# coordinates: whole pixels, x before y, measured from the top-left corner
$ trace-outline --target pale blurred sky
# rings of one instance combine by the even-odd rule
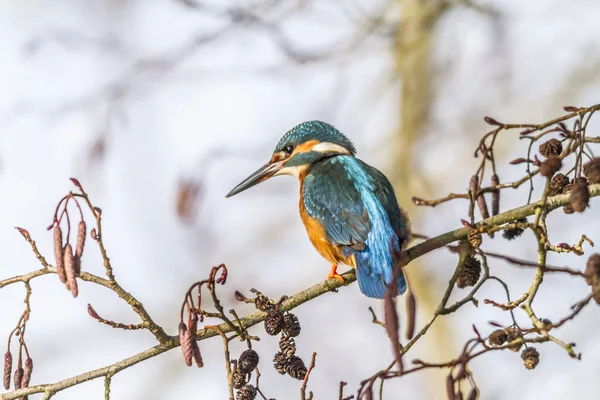
[[[240,26],[228,30],[221,40],[200,46],[173,66],[159,61],[179,57],[195,37],[225,28],[219,19],[186,8],[176,1],[0,1],[0,184],[0,252],[3,256],[0,279],[40,267],[14,226],[27,228],[45,255],[52,260],[51,234],[46,231],[57,201],[71,188],[67,177],[77,176],[103,211],[106,244],[119,282],[141,300],[156,320],[174,335],[182,296],[191,282],[204,278],[212,265],[224,262],[230,267],[230,280],[222,292],[225,303],[246,314],[251,308],[233,303],[232,292],[257,287],[274,297],[297,292],[325,278],[330,266],[311,247],[297,213],[297,181],[280,177],[226,201],[226,191],[269,158],[274,144],[287,129],[306,119],[323,119],[336,125],[354,141],[362,159],[386,171],[394,166],[387,150],[397,127],[399,83],[393,81],[393,63],[384,39],[372,39],[350,55],[338,55],[332,60],[298,65],[283,55],[265,30]],[[496,1],[501,16],[497,21],[463,6],[450,10],[435,29],[431,117],[414,168],[435,184],[427,192],[410,194],[431,197],[463,190],[477,161],[471,157],[479,136],[487,130],[481,119],[487,114],[508,122],[537,122],[560,115],[562,105],[590,105],[599,101],[600,77],[600,2],[590,0],[570,1]],[[134,324],[137,316],[112,293],[82,282],[78,299],[73,299],[53,275],[33,281],[32,312],[26,336],[35,362],[32,384],[52,382],[112,363],[156,344],[147,332],[122,332],[99,324],[87,316],[86,304],[90,302],[103,317]],[[295,310],[304,328],[297,341],[299,354],[307,361],[314,350],[319,356],[309,385],[317,399],[337,398],[338,381],[347,381],[349,395],[361,381],[390,362],[390,346],[382,328],[370,323],[369,304],[381,313],[381,303],[363,297],[354,284],[336,294],[328,294]],[[593,305],[556,334],[566,342],[576,342],[583,361],[572,361],[563,350],[551,344],[540,346],[542,361],[534,371],[525,371],[518,354],[503,352],[473,362],[473,371],[485,399],[594,398],[600,387],[595,373],[600,366],[598,307]],[[112,399],[227,398],[221,342],[216,339],[200,343],[206,365],[203,369],[185,368],[179,348],[116,375],[113,380]],[[382,2],[326,1],[299,7],[285,20],[284,31],[304,51],[327,50],[351,36],[357,10],[375,14]],[[539,314],[554,320],[568,313],[568,306],[588,293],[582,282],[549,275],[535,303]],[[263,339],[255,346],[261,355],[261,382],[266,395],[281,399],[298,398],[299,382],[277,374],[269,363],[278,341],[255,328]],[[488,334],[490,319],[508,323],[508,315],[481,304],[478,309],[468,305],[447,321],[458,348],[471,334],[471,322]],[[556,233],[553,242],[576,242],[582,232],[600,242],[595,206],[582,215],[553,214],[549,221]],[[203,180],[204,196],[194,225],[184,226],[174,214],[178,179],[191,176]],[[456,228],[465,211],[464,203],[452,203],[425,211],[415,230],[432,235]],[[444,383],[416,375],[387,383],[386,398],[432,399]],[[22,311],[23,286],[15,285],[0,290],[0,342],[6,337]],[[456,261],[443,250],[426,258],[424,272],[441,293]],[[518,242],[486,241],[486,248],[534,259],[532,236]],[[493,269],[513,285],[517,295],[530,284],[532,273],[494,262]],[[102,379],[58,393],[57,399],[103,399]],[[99,254],[90,240],[83,259],[83,269],[103,274]],[[500,142],[504,161],[522,155],[523,145],[508,139]],[[90,163],[89,150],[99,137],[107,138],[104,159]],[[549,257],[552,264],[582,268],[585,258]],[[411,356],[442,362],[429,352],[426,336]],[[500,288],[489,282],[478,297],[502,299]],[[503,166],[498,174],[505,180],[518,177],[522,170]],[[503,209],[522,203],[525,192],[503,200]],[[221,154],[209,164],[205,162],[209,154]],[[418,328],[430,316],[419,314]]]

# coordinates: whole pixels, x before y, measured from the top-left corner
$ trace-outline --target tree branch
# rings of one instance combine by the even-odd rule
[[[168,335],[156,324],[160,331],[153,332],[162,343],[139,353],[110,365],[59,381],[55,383],[32,386],[0,395],[0,400],[10,400],[36,393],[44,393],[47,399],[58,392],[81,383],[103,377],[111,376],[142,361],[149,359],[179,346],[179,337]],[[343,283],[335,279],[330,279],[315,285],[292,296],[283,301],[279,307],[279,311],[288,311],[326,293],[334,291],[343,286],[347,286],[356,280],[354,271],[350,271],[343,274],[344,279]],[[468,228],[459,228],[422,242],[406,250],[404,259],[406,263],[453,242],[467,238]],[[119,296],[127,301],[146,324],[146,318],[150,318],[140,303],[121,287],[108,280],[86,272],[81,272],[80,279],[98,284],[114,290]],[[541,207],[542,203],[538,202],[502,213],[479,222],[476,227],[491,227],[506,223],[535,214],[537,208]],[[12,284],[20,282],[26,283],[36,277],[51,273],[56,273],[56,268],[49,266],[24,275],[14,277],[0,281],[0,288]],[[227,323],[222,323],[215,328],[207,327],[196,332],[196,340],[201,341],[219,335],[219,330],[226,334],[234,329]],[[251,327],[263,321],[267,314],[261,310],[240,319],[244,329]],[[569,194],[551,197],[546,200],[547,213],[569,203]],[[589,186],[590,197],[600,196],[600,184]],[[158,332],[164,332],[163,336]]]

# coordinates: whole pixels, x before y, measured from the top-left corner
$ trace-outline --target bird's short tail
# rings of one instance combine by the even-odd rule
[[[360,291],[365,295],[372,298],[382,299],[387,289],[387,286],[392,279],[392,275],[391,271],[383,274],[374,274],[372,270],[369,268],[358,266],[356,269],[356,273]],[[403,294],[406,290],[407,287],[405,278],[403,273],[401,272],[397,280],[397,284],[398,294]]]

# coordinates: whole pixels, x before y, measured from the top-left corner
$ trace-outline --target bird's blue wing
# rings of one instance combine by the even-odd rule
[[[366,240],[371,229],[371,225],[368,213],[363,203],[360,193],[352,183],[347,171],[342,163],[328,160],[324,163],[318,165],[305,177],[303,185],[303,197],[306,210],[310,217],[318,220],[325,230],[328,240],[336,246],[349,247],[358,250],[364,249]]]
[[[374,193],[384,208],[389,219],[391,225],[402,245],[409,239],[408,223],[399,206],[392,185],[384,174],[375,168],[372,167],[363,162],[361,162],[370,175],[374,177],[373,181],[375,188]]]
[[[386,177],[380,172],[352,156],[336,156],[321,163],[314,165],[304,181],[303,196],[306,210],[310,217],[318,220],[325,230],[328,239],[335,245],[342,247],[346,255],[355,255],[358,283],[362,292],[369,297],[382,298],[392,278],[392,272],[397,260],[402,243],[407,240],[407,230],[392,187]],[[405,276],[400,276],[397,283],[399,294],[406,290]]]

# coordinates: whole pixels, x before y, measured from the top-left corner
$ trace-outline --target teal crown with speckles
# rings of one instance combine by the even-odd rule
[[[275,152],[281,151],[288,145],[295,147],[300,144],[313,140],[317,140],[320,142],[327,142],[339,145],[350,151],[353,156],[356,152],[355,148],[351,141],[342,133],[330,124],[320,121],[314,120],[301,123],[290,130],[284,135],[276,145]]]

